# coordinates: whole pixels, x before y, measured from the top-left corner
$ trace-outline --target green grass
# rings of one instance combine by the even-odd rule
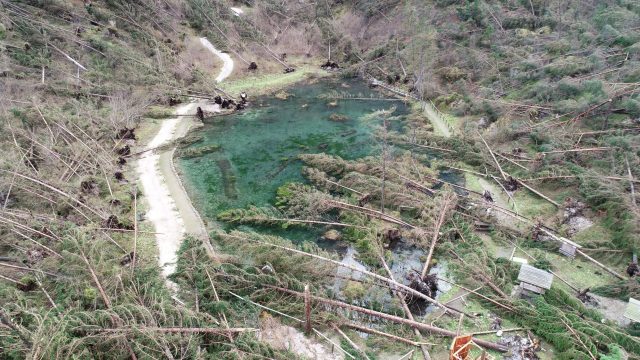
[[[330,74],[316,66],[310,65],[306,65],[296,68],[295,72],[284,74],[271,74],[249,77],[231,81],[224,83],[224,90],[231,93],[248,92],[254,96],[267,94],[284,88],[313,76],[320,77],[329,76]]]
[[[556,211],[556,207],[552,204],[536,195],[526,189],[519,189],[514,195],[513,197],[517,205],[520,214],[530,218],[542,216],[552,216]]]
[[[573,237],[573,241],[574,241],[582,245],[599,246],[595,244],[602,244],[602,247],[608,247],[606,246],[612,242],[611,233],[605,228],[599,224],[595,223],[595,224],[588,228],[584,230],[579,232]]]

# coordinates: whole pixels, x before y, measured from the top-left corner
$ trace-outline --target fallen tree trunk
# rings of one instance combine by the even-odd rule
[[[334,207],[341,208],[347,210],[355,211],[364,213],[394,224],[411,228],[411,229],[415,229],[416,227],[408,223],[378,211],[371,209],[350,204],[338,201],[332,200],[326,200],[326,202]]]
[[[442,202],[440,211],[437,219],[434,224],[434,227],[432,239],[427,257],[424,264],[421,274],[421,279],[424,280],[428,273],[429,267],[435,248],[437,242],[439,237],[439,233],[441,228],[445,222],[445,218],[449,211],[452,204],[455,203],[455,195],[446,194]]]
[[[369,334],[382,336],[400,342],[410,345],[418,347],[423,345],[422,343],[413,341],[402,337],[397,336],[377,330],[359,325],[351,323],[347,323],[342,325],[361,332],[367,333]]]
[[[332,306],[340,307],[372,316],[378,317],[392,322],[399,323],[430,332],[434,334],[450,337],[457,337],[456,332],[444,329],[392,315],[361,307],[334,300],[311,295],[312,299],[321,303]],[[486,348],[502,352],[506,352],[508,349],[504,346],[498,344],[475,338],[472,340],[477,344]],[[268,287],[284,293],[286,293],[300,297],[304,297],[304,294],[299,292],[275,286],[268,286]]]
[[[167,333],[206,333],[223,335],[251,331],[259,331],[255,328],[199,328],[168,327],[121,327],[119,328],[102,328],[98,329],[90,328],[82,328],[83,331],[103,333],[118,333],[140,331]]]
[[[514,312],[515,312],[515,309],[507,305],[505,305],[483,295],[474,290],[470,289],[458,284],[440,277],[436,279],[443,281],[452,285],[458,287],[483,299],[492,303],[509,311]]]

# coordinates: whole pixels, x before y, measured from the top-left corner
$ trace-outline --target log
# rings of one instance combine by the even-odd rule
[[[275,313],[298,322],[303,323],[304,321],[302,320],[273,309],[244,298],[230,291],[229,292],[230,294],[235,297],[251,304],[258,307]]]
[[[142,331],[165,333],[203,333],[223,335],[230,334],[253,331],[257,331],[260,329],[254,328],[230,328],[226,329],[218,328],[194,328],[172,327],[130,327],[108,328],[102,328],[98,329],[81,327],[81,330],[90,332],[105,333],[116,333]]]
[[[0,262],[0,267],[5,267],[20,270],[32,272],[37,272],[35,273],[41,272],[44,274],[55,277],[56,277],[60,276],[54,273],[43,271],[39,269],[37,269],[13,265],[8,264]]]
[[[526,181],[534,181],[545,180],[562,179],[577,178],[580,176],[572,175],[559,175],[555,176],[549,176],[524,179],[522,180]],[[631,181],[635,183],[640,183],[640,180],[632,179],[634,180],[629,180],[628,178],[612,176],[583,176],[586,177],[591,177],[607,179],[612,180],[627,181]]]
[[[606,151],[616,149],[615,147],[596,147],[594,148],[582,148],[563,150],[557,150],[545,152],[540,152],[540,154],[545,154],[543,155],[550,154],[562,153],[573,152],[587,152],[602,151]]]
[[[421,280],[424,280],[427,275],[432,258],[439,235],[440,230],[445,221],[445,218],[450,208],[451,204],[454,200],[455,196],[449,195],[445,195],[446,197],[443,201],[438,217],[434,224],[433,233],[430,246],[429,251],[422,270],[421,275]]]
[[[92,278],[99,291],[104,302],[107,308],[111,308],[111,303],[98,278],[85,255],[81,250],[81,257],[87,266],[90,272]]]
[[[560,204],[559,204],[543,194],[536,190],[531,187],[525,183],[521,180],[517,179],[515,179],[517,182],[532,192],[551,203],[557,207],[559,208],[561,207]]]
[[[333,329],[340,335],[348,342],[350,346],[360,353],[365,359],[370,360],[371,360],[368,356],[365,351],[364,351],[347,336],[340,328],[335,325],[333,325]],[[308,290],[308,286],[304,288]],[[305,296],[305,300],[306,302],[306,298]]]
[[[621,280],[625,280],[625,278],[621,275],[615,271],[609,268],[603,264],[594,259],[579,249],[576,249],[576,253],[577,253],[594,263],[602,268],[606,271],[613,275]]]
[[[0,274],[0,279],[2,279],[6,280],[15,284],[23,287],[27,287],[27,285],[19,281],[5,276]]]
[[[470,289],[458,284],[454,283],[451,281],[438,277],[437,278],[438,280],[443,281],[452,285],[460,288],[481,298],[494,304],[511,312],[515,312],[515,309],[509,306],[500,303],[477,292],[477,291]]]
[[[409,345],[418,347],[422,345],[422,343],[417,342],[401,337],[387,333],[371,328],[352,323],[347,323],[342,325],[364,333],[386,337],[395,341],[401,342]]]
[[[475,332],[470,335],[479,335],[494,334],[498,332],[498,331],[502,331],[503,333],[510,332],[525,330],[527,329],[525,328],[512,328],[508,329],[494,330]]]
[[[414,143],[413,144],[414,146],[418,146],[418,147],[430,149],[440,151],[452,153],[456,153],[456,151],[442,148],[425,145]]]
[[[47,246],[36,241],[24,234],[12,228],[11,231],[26,239],[43,248],[61,259],[63,258],[59,253],[48,247]]]
[[[397,225],[408,227],[414,230],[416,227],[399,219],[375,210],[346,203],[338,201],[332,200],[326,200],[327,203],[335,207],[340,208],[347,210],[362,212],[378,218],[381,220],[396,224]]]
[[[500,173],[504,180],[508,180],[498,161],[493,152],[485,140],[479,132],[478,133],[482,141],[488,150],[496,165]]]
[[[413,327],[430,332],[434,334],[450,337],[456,337],[456,332],[444,329],[392,315],[361,307],[334,300],[324,298],[312,295],[312,299],[321,303],[332,306],[340,307],[372,316],[378,317],[392,322],[404,324]],[[474,338],[473,341],[477,344],[484,347],[501,352],[506,352],[507,348],[504,346],[483,340]],[[301,297],[305,295],[299,292],[275,286],[266,286],[281,292]]]
[[[205,272],[207,276],[213,291],[216,302],[220,302],[220,298],[219,297],[211,276],[206,267],[205,268]],[[223,325],[228,329],[230,328],[225,314],[223,313],[220,314]],[[232,337],[229,333],[229,339],[232,343],[234,342]]]
[[[337,344],[322,333],[316,329],[314,329],[316,328],[312,329],[315,333],[324,339],[328,342],[334,347],[338,348],[340,350],[347,356],[350,358],[355,360],[355,357],[342,348],[339,344]]]
[[[87,69],[77,61],[51,43],[46,43],[50,46],[63,55],[69,60],[74,63],[77,67],[82,69],[83,70],[87,71]]]

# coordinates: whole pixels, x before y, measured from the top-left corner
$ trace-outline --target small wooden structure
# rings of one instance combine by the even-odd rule
[[[523,295],[536,294],[543,294],[546,290],[550,289],[553,281],[553,275],[546,271],[539,269],[527,264],[522,264],[519,272],[518,279],[521,283],[522,293]]]
[[[563,237],[559,237],[558,239],[562,242],[559,252],[564,255],[571,258],[575,258],[576,254],[576,250],[582,248],[582,246],[570,240]]]
[[[455,337],[452,343],[450,350],[450,355],[449,360],[492,360],[495,358],[488,354],[486,350],[482,348],[473,341],[471,335],[464,335]]]
[[[640,300],[634,299],[635,298],[630,298],[624,314],[623,316],[631,321],[636,323],[640,323]]]
[[[561,246],[560,247],[559,252],[564,255],[571,258],[575,258],[576,254],[576,250],[577,248],[575,245],[568,242],[563,242]]]

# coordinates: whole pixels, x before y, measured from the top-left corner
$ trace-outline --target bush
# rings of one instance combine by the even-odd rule
[[[454,82],[461,79],[467,78],[468,74],[463,70],[455,66],[448,66],[437,69],[437,74],[444,80],[448,82]]]
[[[622,103],[622,107],[627,110],[632,117],[640,117],[640,101],[630,98],[625,100]]]
[[[548,53],[552,55],[558,55],[563,54],[571,50],[571,45],[568,41],[564,40],[556,40],[558,41],[553,41],[548,43],[545,47]]]
[[[560,78],[586,73],[592,70],[594,66],[592,62],[587,59],[574,56],[568,56],[557,60],[545,68],[545,72],[551,76],[551,77]]]

